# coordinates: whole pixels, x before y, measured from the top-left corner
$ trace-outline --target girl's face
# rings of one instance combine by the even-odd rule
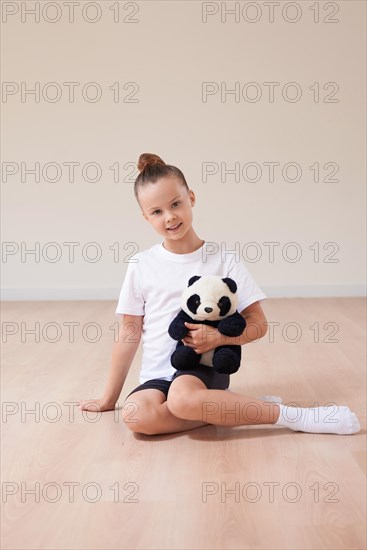
[[[139,200],[144,218],[153,226],[156,231],[166,239],[172,239],[177,240],[181,239],[191,230],[192,224],[192,208],[195,203],[195,196],[192,190],[187,190],[176,177],[173,176],[160,178],[155,184],[149,184],[139,190]]]

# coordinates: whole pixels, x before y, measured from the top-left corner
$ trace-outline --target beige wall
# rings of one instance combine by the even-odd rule
[[[365,290],[365,145],[365,81],[365,3],[359,1],[319,2],[319,22],[313,1],[279,2],[272,22],[265,2],[226,2],[223,6],[240,8],[237,16],[221,13],[221,2],[169,1],[120,2],[120,22],[113,22],[115,1],[79,2],[72,22],[65,2],[40,2],[39,22],[21,8],[34,9],[36,2],[3,2],[2,100],[3,124],[2,159],[3,177],[2,238],[3,299],[117,299],[130,252],[147,248],[162,240],[143,219],[133,194],[134,166],[141,152],[153,152],[182,170],[197,197],[193,224],[200,237],[218,244],[225,251],[237,248],[251,273],[268,296],[329,296],[362,295]],[[258,163],[258,181],[245,181],[247,163]],[[84,177],[81,167],[93,162],[100,168],[100,181],[86,181],[96,175],[92,166]],[[23,172],[36,164],[40,163],[40,181]],[[39,102],[29,93],[22,98],[22,88],[32,88],[40,86]],[[67,82],[77,82],[74,102],[70,102]],[[20,251],[37,247],[41,250],[38,260]],[[76,162],[75,181],[70,181],[67,163]],[[103,95],[94,103],[95,88],[85,85],[94,81]],[[120,98],[116,103],[110,87],[119,82]],[[77,243],[74,263],[69,260],[70,242]],[[90,263],[96,250],[87,243],[97,243],[101,259]],[[114,183],[112,165],[119,163],[119,181]],[[121,252],[117,259],[110,248],[118,241]],[[49,163],[58,163],[60,180],[51,182],[57,171]],[[248,165],[248,178],[256,179],[254,165]],[[272,181],[267,163],[277,163]],[[273,101],[269,99],[270,83],[276,83]],[[61,98],[53,103],[56,88],[51,82],[57,83]],[[203,98],[204,82],[212,92]],[[223,93],[237,87],[238,96]],[[238,177],[225,171],[237,167]],[[57,250],[61,258],[50,262]],[[99,22],[87,22],[98,14]],[[301,98],[293,102],[297,89]],[[291,261],[298,252],[300,261]],[[258,93],[258,101],[250,101]]]

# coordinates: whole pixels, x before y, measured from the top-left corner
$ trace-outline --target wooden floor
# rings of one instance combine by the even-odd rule
[[[362,298],[268,299],[262,305],[268,320],[275,327],[260,341],[244,346],[241,370],[231,378],[231,389],[253,397],[272,394],[281,396],[284,403],[296,402],[300,406],[324,405],[331,402],[350,406],[361,422],[361,433],[350,436],[298,433],[278,426],[218,427],[212,425],[183,433],[157,436],[134,435],[121,421],[123,398],[137,385],[141,346],[135,358],[116,410],[97,415],[80,411],[76,405],[77,400],[101,397],[110,363],[116,302],[9,302],[2,305],[3,342],[2,361],[2,548],[7,549],[292,549],[366,549],[366,301]]]

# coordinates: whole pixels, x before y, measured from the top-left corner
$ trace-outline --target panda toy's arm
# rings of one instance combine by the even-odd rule
[[[227,336],[240,336],[243,332],[246,327],[246,320],[239,312],[235,312],[235,313],[219,322],[217,327],[220,333]]]
[[[182,339],[188,334],[189,330],[183,323],[188,322],[192,323],[195,322],[185,311],[181,310],[169,325],[168,332],[173,339],[178,341]]]

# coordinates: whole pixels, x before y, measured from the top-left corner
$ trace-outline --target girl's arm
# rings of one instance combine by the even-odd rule
[[[231,345],[232,344],[243,345],[264,337],[268,330],[268,323],[259,301],[257,301],[240,312],[240,314],[246,319],[246,327],[241,336],[235,337],[230,337],[221,335],[222,337],[221,341],[223,345],[227,344]]]
[[[132,363],[140,342],[143,320],[143,316],[124,315],[121,322],[118,341],[113,344],[111,365],[104,393],[102,398],[98,399],[83,400],[79,401],[79,409],[99,411],[113,410],[120,394],[124,383]]]

